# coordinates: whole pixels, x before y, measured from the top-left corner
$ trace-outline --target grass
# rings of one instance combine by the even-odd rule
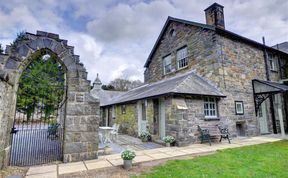
[[[279,178],[283,178],[288,177],[288,141],[281,141],[277,142],[231,149],[222,150],[215,154],[186,160],[172,160],[161,166],[155,166],[150,172],[138,176],[142,178],[146,177],[159,178],[185,178],[189,177],[216,178],[240,178],[244,177],[263,178]]]

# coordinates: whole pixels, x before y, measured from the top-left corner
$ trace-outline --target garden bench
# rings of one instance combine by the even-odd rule
[[[223,141],[222,140],[222,138],[227,139],[228,139],[229,144],[231,144],[231,140],[230,142],[231,138],[229,138],[230,134],[228,128],[223,128],[225,127],[218,126],[218,128],[220,132],[220,137],[221,135],[219,142]]]
[[[206,127],[200,126],[198,124],[198,130],[200,134],[201,144],[205,141],[208,141],[210,146],[211,146],[211,140],[215,138],[219,139],[218,138],[220,137],[219,143],[220,142],[222,141],[222,138],[227,139],[228,139],[229,143],[231,143],[230,140],[231,140],[229,136],[230,136],[230,134],[228,130],[228,128],[226,128],[219,126],[204,126]]]

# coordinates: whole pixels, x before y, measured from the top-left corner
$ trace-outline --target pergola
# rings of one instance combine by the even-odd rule
[[[259,79],[256,79],[252,80],[253,91],[255,107],[256,117],[258,114],[258,112],[261,105],[266,99],[274,95],[279,93],[283,93],[288,92],[288,86],[284,84],[269,81],[257,80]],[[281,133],[284,137],[285,133],[283,119],[282,109],[278,107],[278,112],[280,124],[281,132]]]

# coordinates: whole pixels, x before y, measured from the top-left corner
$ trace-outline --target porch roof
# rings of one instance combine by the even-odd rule
[[[198,75],[193,71],[181,75],[166,79],[153,83],[143,85],[137,88],[131,90],[110,100],[110,102],[107,102],[104,106],[122,103],[153,97],[170,94],[180,94],[193,95],[210,96],[225,97],[225,95],[208,81]]]
[[[268,81],[260,80],[256,79],[251,82],[253,82],[254,90],[254,94],[259,94],[276,93],[287,92],[288,90],[288,86],[284,84]]]
[[[267,81],[255,79],[253,81],[252,79],[253,93],[254,97],[255,109],[256,117],[258,114],[258,112],[262,102],[266,100],[269,97],[275,94],[280,93],[288,92],[288,86],[284,84],[268,81]]]

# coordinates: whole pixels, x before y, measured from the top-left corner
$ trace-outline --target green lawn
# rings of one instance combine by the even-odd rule
[[[264,144],[224,150],[212,155],[205,156],[187,160],[173,160],[169,161],[164,165],[155,167],[151,172],[141,175],[140,177],[168,178],[205,177],[218,178],[249,177],[266,178],[271,177],[288,178],[288,141],[273,142],[275,143]]]

